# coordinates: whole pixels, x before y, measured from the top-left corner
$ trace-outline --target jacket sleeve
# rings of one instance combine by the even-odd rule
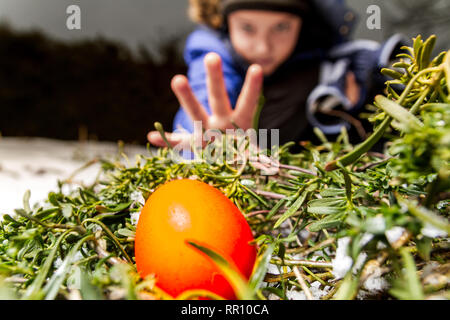
[[[212,52],[219,54],[222,60],[222,65],[226,89],[233,109],[242,87],[243,81],[243,76],[236,66],[231,55],[224,42],[215,31],[204,28],[201,28],[196,30],[188,37],[184,53],[184,58],[188,67],[188,71],[187,76],[191,87],[196,97],[205,108],[210,115],[211,111],[208,99],[208,94],[206,80],[206,72],[204,64],[204,58],[207,53]],[[184,131],[193,132],[193,122],[181,106],[175,116],[173,124],[173,131]]]
[[[374,88],[382,88],[388,79],[382,76],[380,72],[382,68],[387,67],[399,52],[402,45],[406,43],[402,35],[397,34],[390,37],[387,41],[380,43],[369,40],[360,40],[350,41],[339,45],[331,49],[328,55],[328,60],[321,65],[319,85],[310,93],[307,102],[307,116],[310,123],[314,126],[318,127],[326,134],[338,134],[342,126],[349,127],[348,123],[342,120],[331,125],[325,125],[318,120],[318,113],[319,109],[324,107],[326,109],[340,108],[350,113],[355,113],[363,106],[369,97],[368,93],[374,91]],[[346,74],[351,70],[355,75],[356,81],[360,87],[359,100],[356,104],[352,105],[345,95],[346,83]]]

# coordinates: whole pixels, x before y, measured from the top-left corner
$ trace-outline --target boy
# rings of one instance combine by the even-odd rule
[[[173,145],[189,139],[189,134],[193,132],[193,120],[201,120],[205,129],[215,128],[220,129],[234,128],[234,124],[245,130],[252,127],[252,120],[256,111],[261,91],[266,100],[259,116],[259,128],[280,130],[280,143],[302,140],[315,125],[327,134],[337,134],[347,123],[341,119],[328,116],[320,116],[323,109],[340,108],[348,112],[354,112],[362,106],[373,83],[373,74],[386,64],[401,41],[400,36],[393,37],[384,46],[372,41],[349,42],[348,38],[356,16],[339,0],[191,0],[191,15],[201,26],[190,35],[186,42],[185,57],[188,68],[188,78],[178,75],[173,78],[172,88],[182,106],[174,118],[174,134],[167,134],[168,141]],[[153,131],[148,134],[149,141],[156,146],[166,146],[158,132]]]

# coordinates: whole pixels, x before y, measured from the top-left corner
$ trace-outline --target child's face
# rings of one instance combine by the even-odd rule
[[[262,67],[264,75],[269,75],[275,71],[292,53],[297,43],[301,27],[302,21],[300,17],[289,13],[259,10],[238,10],[231,13],[228,17],[228,23],[231,42],[236,52],[251,64],[257,63]]]

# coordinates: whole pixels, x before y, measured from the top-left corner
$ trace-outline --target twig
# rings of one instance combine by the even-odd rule
[[[333,287],[326,295],[322,297],[322,300],[328,300],[333,297],[336,292],[339,288],[339,285],[335,284],[337,285]],[[340,281],[342,281],[341,279]]]
[[[244,216],[248,217],[252,217],[260,214],[266,214],[270,212],[270,210],[257,210],[259,211],[254,211],[249,213]]]
[[[256,190],[255,192],[259,195],[261,195],[267,198],[279,199],[283,199],[287,197],[284,195],[271,192],[260,190]]]
[[[333,116],[341,118],[350,123],[355,127],[361,139],[366,139],[367,137],[367,133],[362,125],[361,121],[358,120],[349,114],[343,111],[335,110],[329,110],[327,111],[321,111],[322,113]]]
[[[86,222],[90,222],[98,224],[109,237],[130,263],[133,263],[132,259],[129,256],[125,250],[122,246],[117,238],[105,224],[98,220],[93,218],[86,218],[81,224],[82,227]]]
[[[279,168],[284,169],[301,172],[307,174],[314,176],[317,176],[317,173],[314,172],[306,169],[295,166],[282,164],[278,164]]]
[[[111,253],[110,253],[105,250],[99,245],[97,240],[92,241],[96,243],[96,245],[95,245],[91,242],[89,242],[90,247],[95,250],[98,255],[101,259],[106,258],[109,263],[113,265],[120,263],[127,263],[126,261],[116,257],[111,256]]]
[[[308,261],[309,260],[292,260],[286,259],[283,261],[277,259],[273,259],[272,258],[271,263],[279,265],[292,266],[305,266],[315,268],[332,268],[332,263],[330,262]]]
[[[308,273],[311,277],[320,283],[325,286],[328,285],[327,283],[311,271],[306,267],[304,266],[302,266],[302,269]]]
[[[385,159],[389,157],[390,156],[385,155],[385,154],[373,151],[369,151],[368,153],[367,151],[367,155],[371,156],[372,157],[376,157],[381,159]]]
[[[265,275],[264,282],[271,283],[275,282],[279,282],[281,281],[295,276],[296,275],[292,272],[288,272],[290,273],[286,273],[279,275],[268,273]],[[334,275],[330,272],[327,272],[323,273],[319,273],[314,276],[318,279],[326,280],[335,278],[334,277]],[[308,275],[304,275],[304,278],[311,282],[313,278],[312,276]]]
[[[305,293],[307,300],[314,300],[314,298],[305,281],[302,275],[297,266],[296,265],[293,269],[293,271],[302,289]]]
[[[389,157],[377,162],[373,163],[369,163],[361,167],[356,168],[355,172],[362,172],[368,169],[375,167],[384,163],[391,159],[393,157]]]
[[[286,252],[289,253],[300,253],[303,255],[301,256],[306,256],[313,252],[314,252],[330,245],[334,243],[337,240],[334,238],[329,238],[318,244],[306,250],[303,248],[299,248],[287,249]]]

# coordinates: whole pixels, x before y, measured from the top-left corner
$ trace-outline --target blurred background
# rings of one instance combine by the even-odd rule
[[[5,137],[35,136],[66,140],[123,141],[130,144],[146,144],[146,133],[153,128],[154,121],[160,121],[167,130],[171,130],[173,117],[179,106],[169,87],[170,80],[175,74],[187,72],[181,55],[185,39],[194,26],[187,17],[188,0],[135,0],[131,1],[109,0],[0,0],[0,134]],[[448,49],[450,41],[450,0],[347,0],[360,18],[354,37],[381,41],[396,32],[401,32],[410,38],[420,33],[425,37],[433,33],[439,35],[438,50]],[[66,26],[66,7],[75,3],[81,7],[81,30],[68,30]],[[378,30],[369,30],[366,25],[368,5],[378,4],[381,9],[382,28]]]
[[[58,181],[73,181],[68,187],[76,189],[80,185],[90,185],[100,169],[99,158],[116,159],[119,139],[125,143],[120,149],[132,159],[134,154],[146,154],[146,135],[156,121],[160,121],[166,130],[171,130],[173,117],[180,106],[170,88],[170,80],[175,74],[187,72],[181,55],[186,37],[194,28],[187,15],[188,0],[0,0],[0,216],[22,206],[22,198],[27,190],[31,190],[31,203],[38,203],[47,198],[47,192],[58,189]],[[346,0],[360,18],[353,37],[382,41],[394,33],[400,32],[411,38],[421,33],[425,38],[434,32],[439,37],[436,51],[450,48],[450,0]],[[67,7],[73,3],[81,7],[81,30],[67,30]],[[368,7],[375,4],[381,8],[381,30],[369,30],[366,24]],[[78,168],[87,168],[80,172]]]

